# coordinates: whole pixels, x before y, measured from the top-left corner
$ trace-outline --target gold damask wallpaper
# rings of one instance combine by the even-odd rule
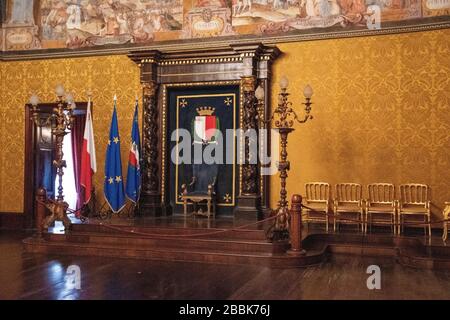
[[[62,83],[68,91],[73,92],[76,101],[87,101],[86,91],[91,87],[93,98],[93,117],[98,171],[95,175],[95,184],[99,198],[103,201],[103,175],[106,145],[108,137],[112,111],[114,93],[118,98],[118,109],[119,127],[122,143],[122,154],[125,174],[129,143],[136,94],[140,95],[139,74],[139,69],[132,61],[125,56],[108,56],[104,57],[73,59],[62,59],[5,63],[1,64],[2,74],[1,115],[2,123],[0,139],[2,148],[0,164],[0,212],[21,212],[23,208],[24,132],[24,104],[27,103],[32,92],[36,92],[44,103],[57,100],[54,93],[56,84]]]
[[[289,193],[304,193],[303,184],[308,181],[357,182],[364,184],[375,182],[422,182],[431,185],[433,203],[441,209],[444,201],[450,200],[450,29],[397,35],[304,42],[278,45],[284,54],[274,65],[273,105],[275,105],[279,79],[285,74],[290,80],[291,98],[297,108],[301,108],[303,86],[309,82],[314,89],[313,110],[314,120],[298,127],[289,137],[289,158],[292,163],[287,185]],[[43,101],[53,101],[55,84],[62,82],[68,90],[72,90],[78,100],[86,100],[85,90],[92,87],[94,104],[94,126],[97,150],[98,172],[95,176],[97,191],[102,201],[103,168],[105,148],[111,116],[113,94],[118,94],[118,112],[124,170],[127,157],[134,98],[139,89],[139,69],[125,56],[64,59],[1,63],[0,130],[0,212],[19,212],[23,211],[24,105],[33,91],[37,92]],[[279,179],[274,176],[271,185],[271,200],[273,207],[278,199]]]
[[[340,182],[356,182],[364,184],[375,182],[389,182],[397,184],[410,182],[425,183],[431,186],[433,203],[442,209],[444,201],[450,201],[450,30],[414,33],[399,35],[298,43],[278,45],[285,55],[278,59],[274,67],[274,83],[278,82],[282,75],[286,75],[290,81],[291,99],[300,110],[304,85],[309,82],[315,91],[313,98],[313,120],[299,127],[289,138],[289,156],[291,167],[287,186],[290,198],[292,192],[304,193],[304,183],[308,181],[322,181],[334,184]],[[274,206],[279,191],[278,179],[272,179],[271,199]],[[435,214],[443,211],[435,208]],[[274,86],[274,94],[279,88]],[[275,95],[272,104],[276,103]]]

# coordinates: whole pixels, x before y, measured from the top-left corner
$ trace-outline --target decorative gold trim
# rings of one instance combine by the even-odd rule
[[[146,96],[153,96],[156,94],[157,84],[153,81],[149,82],[146,82],[142,83],[142,87],[143,95]]]
[[[238,57],[232,56],[228,56],[230,57],[214,58],[207,58],[203,59],[199,58],[193,59],[177,59],[161,61],[156,61],[153,59],[143,59],[139,62],[142,64],[147,63],[156,63],[156,64],[161,66],[172,65],[185,65],[198,64],[202,64],[209,63],[207,64],[216,63],[237,62],[241,62],[242,60],[242,56]]]
[[[166,77],[181,76],[200,75],[208,75],[225,74],[229,74],[233,72],[234,71],[214,71],[210,72],[199,72],[181,73],[166,73],[159,75],[162,77]]]
[[[242,192],[242,184],[243,168],[242,163],[244,162],[243,159],[243,148],[245,148],[243,135],[241,133],[240,137],[240,141],[239,146],[240,144],[239,155],[239,164],[240,162],[239,171],[239,194],[243,193]],[[242,82],[240,80],[240,100],[239,121],[241,125],[243,122],[243,109],[244,95],[244,91],[242,86]]]
[[[255,91],[256,77],[254,76],[245,76],[241,78],[241,85],[243,89],[244,92],[251,92]]]
[[[162,126],[161,155],[161,202],[164,203],[165,201],[165,176],[166,166],[165,162],[166,148],[166,127],[167,93],[167,85],[163,85],[162,88],[163,99],[162,104]]]
[[[267,142],[271,141],[271,137],[268,136],[272,133],[268,129],[265,134],[266,134],[266,140],[264,144],[263,141],[263,134],[260,130],[259,132],[260,154],[263,155],[268,152],[265,148],[269,149],[268,147],[269,143]],[[266,204],[266,196],[264,192],[265,185],[265,181],[264,177],[261,173],[260,176],[260,190],[261,202],[262,204]],[[260,127],[257,129],[267,129],[269,128],[269,124],[261,123],[260,122]],[[263,79],[265,80],[261,80],[260,85],[264,88],[266,88],[266,81],[268,80]],[[268,165],[263,165],[260,161],[259,166],[260,174],[262,171],[263,167]],[[264,106],[264,114],[265,114],[267,106]],[[269,102],[269,106],[270,108],[270,104]]]
[[[327,32],[318,33],[298,34],[263,36],[258,37],[242,35],[239,39],[212,40],[206,41],[203,39],[189,40],[184,42],[176,41],[172,41],[168,43],[163,42],[145,46],[126,47],[102,49],[93,47],[88,49],[79,50],[61,49],[49,49],[42,53],[38,50],[22,52],[6,52],[0,53],[0,61],[34,60],[37,59],[62,58],[68,58],[92,56],[119,55],[126,55],[131,52],[157,50],[168,52],[181,50],[194,51],[201,49],[220,48],[229,48],[230,44],[244,44],[250,41],[255,42],[260,42],[265,45],[273,45],[278,43],[282,43],[341,38],[395,34],[445,29],[450,28],[450,19],[447,17],[441,17],[448,20],[418,24],[414,24],[406,26],[396,26],[386,27],[376,30],[358,30]]]
[[[195,87],[216,86],[239,85],[241,91],[240,80],[230,80],[228,81],[216,81],[194,82],[178,83],[162,84],[162,144],[161,151],[161,176],[162,180],[160,186],[161,184],[161,202],[164,203],[165,201],[165,189],[166,167],[165,159],[166,153],[166,144],[167,116],[167,98],[168,88]],[[242,99],[240,102],[240,109],[242,109]],[[241,118],[240,121],[241,124]]]

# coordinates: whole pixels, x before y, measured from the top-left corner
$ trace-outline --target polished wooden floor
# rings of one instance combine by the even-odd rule
[[[335,255],[320,265],[301,269],[272,269],[264,267],[250,266],[205,264],[181,262],[166,262],[125,259],[69,256],[52,256],[23,253],[21,241],[27,234],[0,231],[0,299],[256,299],[260,300],[269,299],[450,299],[450,271],[414,269],[402,266],[391,258]],[[81,290],[67,289],[65,280],[66,270],[71,265],[78,265],[81,270]],[[374,263],[381,268],[381,290],[369,290],[366,285],[367,277],[366,268]]]

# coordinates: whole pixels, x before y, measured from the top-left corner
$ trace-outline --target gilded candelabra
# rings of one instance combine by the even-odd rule
[[[39,114],[39,98],[34,94],[30,99],[32,118],[36,126],[41,127],[51,127],[51,132],[55,139],[55,158],[53,161],[58,179],[58,191],[56,201],[48,200],[46,202],[51,214],[44,219],[43,226],[44,230],[57,220],[63,222],[66,231],[69,229],[71,222],[67,215],[68,204],[64,201],[63,184],[62,186],[64,171],[67,162],[64,160],[63,145],[64,137],[72,128],[74,120],[73,113],[75,106],[71,93],[66,93],[62,85],[58,85],[56,89],[57,101],[57,105],[53,109],[49,117],[41,118]]]
[[[275,239],[283,239],[289,237],[289,213],[287,197],[286,182],[290,168],[290,163],[287,159],[288,153],[287,154],[288,134],[295,130],[293,127],[295,123],[304,123],[313,118],[311,114],[311,99],[313,92],[311,86],[307,85],[304,89],[304,94],[306,101],[302,103],[305,107],[305,114],[302,120],[292,107],[292,103],[288,99],[290,94],[287,92],[288,82],[287,78],[283,77],[280,82],[281,91],[278,96],[278,104],[276,108],[272,113],[269,119],[266,119],[264,112],[264,89],[260,86],[256,89],[255,94],[258,101],[258,117],[260,122],[267,124],[273,123],[280,135],[280,161],[277,162],[277,168],[279,172],[281,188],[280,191],[280,198],[276,211],[276,221],[272,238]]]

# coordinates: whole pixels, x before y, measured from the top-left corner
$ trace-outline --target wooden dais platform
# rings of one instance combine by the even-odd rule
[[[289,253],[290,243],[285,241],[271,243],[267,240],[264,228],[240,228],[232,220],[216,221],[211,224],[204,221],[198,224],[180,219],[169,219],[150,223],[138,220],[101,222],[95,221],[85,224],[73,224],[69,233],[47,232],[40,238],[33,237],[23,240],[25,251],[35,253],[71,255],[102,256],[124,258],[175,261],[187,261],[226,264],[262,265],[277,268],[302,267],[321,263],[333,254],[344,254],[374,256],[388,256],[397,258],[399,263],[414,267],[432,269],[450,269],[450,249],[441,243],[432,244],[420,236],[398,237],[387,234],[372,234],[366,235],[344,232],[333,234],[311,231],[303,237],[302,244],[307,254],[302,256],[294,255]]]

